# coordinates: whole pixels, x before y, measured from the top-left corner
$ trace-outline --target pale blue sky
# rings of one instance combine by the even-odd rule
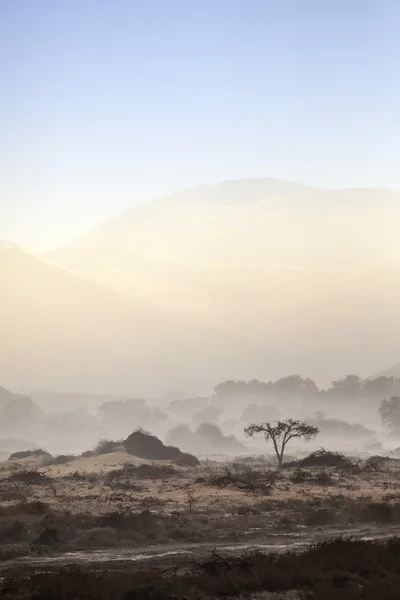
[[[0,238],[44,248],[56,247],[104,219],[139,202],[197,184],[244,177],[263,176],[282,178],[328,187],[363,185],[385,186],[400,189],[400,1],[387,0],[0,0]]]

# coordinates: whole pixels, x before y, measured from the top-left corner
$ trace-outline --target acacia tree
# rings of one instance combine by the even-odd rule
[[[244,429],[245,434],[250,437],[259,434],[263,434],[266,440],[272,439],[274,448],[278,461],[279,468],[281,468],[283,463],[283,457],[287,443],[292,439],[297,438],[301,438],[308,441],[315,437],[319,432],[318,428],[298,420],[288,419],[284,421],[268,422],[260,424],[252,424]]]

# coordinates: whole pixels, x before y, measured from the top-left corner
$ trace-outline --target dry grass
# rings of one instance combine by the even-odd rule
[[[287,466],[277,474],[262,458],[221,464],[208,461],[195,468],[182,468],[172,464],[140,461],[123,452],[116,452],[109,455],[76,458],[72,463],[56,464],[44,468],[22,459],[19,463],[4,463],[0,488],[0,549],[3,556],[11,557],[13,551],[20,553],[63,551],[89,548],[186,542],[195,543],[201,542],[242,541],[265,539],[280,532],[301,532],[322,529],[340,531],[369,524],[383,527],[400,525],[400,460],[375,461],[373,466],[364,463],[354,472],[341,466]],[[41,535],[46,528],[57,529],[56,537]],[[23,535],[18,536],[18,522],[23,522]]]
[[[89,570],[76,567],[47,572],[21,573],[1,580],[0,597],[6,600],[60,600],[76,600],[80,598],[87,600],[182,600],[187,597],[192,600],[240,597],[257,599],[289,597],[310,600],[394,600],[400,597],[400,575],[398,565],[398,556],[400,552],[400,541],[396,539],[383,543],[337,539],[311,547],[303,553],[289,553],[278,555],[253,552],[235,558],[214,553],[206,560],[163,568],[136,569],[131,566],[126,570]]]

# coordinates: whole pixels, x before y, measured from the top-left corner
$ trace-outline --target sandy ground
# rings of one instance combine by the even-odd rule
[[[0,478],[6,478],[9,474],[18,470],[38,469],[53,479],[52,484],[44,486],[36,486],[31,491],[33,498],[45,501],[53,507],[73,511],[106,511],[119,506],[121,502],[131,504],[146,503],[165,506],[183,508],[188,505],[188,493],[193,497],[193,505],[198,510],[217,508],[218,512],[229,509],[231,505],[253,505],[260,501],[264,502],[265,498],[256,497],[228,487],[221,489],[196,480],[206,479],[210,469],[221,467],[209,461],[204,461],[200,467],[178,469],[179,476],[161,480],[142,479],[137,482],[139,490],[121,491],[105,485],[103,479],[110,471],[121,468],[125,464],[139,465],[144,464],[152,465],[155,461],[148,461],[136,458],[124,452],[116,452],[88,458],[78,458],[69,464],[44,467],[40,458],[0,462]],[[340,495],[349,500],[368,499],[375,502],[391,500],[400,500],[400,460],[387,459],[378,471],[371,470],[355,475],[328,468],[322,470],[330,476],[334,484],[323,486],[311,481],[294,485],[290,479],[295,469],[285,468],[282,472],[282,478],[268,496],[268,501],[284,502],[320,498],[323,503],[325,499]],[[74,481],[64,479],[76,472],[98,476],[98,481]],[[307,472],[314,473],[321,472],[320,468],[309,468]],[[165,461],[157,464],[171,464]]]
[[[106,515],[113,512],[132,513],[150,512],[172,520],[182,514],[186,523],[206,523],[215,535],[215,540],[206,539],[195,543],[183,539],[157,540],[153,543],[135,541],[103,549],[91,546],[74,551],[46,548],[46,555],[28,555],[3,561],[2,571],[23,565],[55,565],[89,561],[92,565],[99,564],[100,568],[137,563],[155,560],[164,562],[200,558],[218,547],[224,554],[254,549],[276,552],[303,548],[311,543],[340,535],[377,539],[400,534],[400,460],[388,459],[376,470],[364,470],[356,474],[333,468],[310,467],[306,469],[308,477],[307,481],[294,483],[297,467],[285,467],[280,473],[278,481],[268,494],[251,493],[229,487],[219,487],[210,482],[211,475],[223,471],[224,464],[204,460],[199,467],[176,468],[176,474],[163,479],[139,478],[133,480],[132,485],[123,486],[107,481],[107,474],[126,465],[155,465],[153,461],[140,460],[124,452],[115,452],[110,454],[85,458],[80,457],[67,464],[47,466],[38,458],[0,462],[0,527],[18,519],[18,515],[8,516],[10,509],[19,503],[40,501],[46,504],[53,514]],[[350,511],[346,521],[307,524],[307,515],[326,510],[341,511],[343,506],[350,506],[351,510],[368,503],[383,503],[399,507],[398,516],[388,522],[360,521],[355,520]],[[34,485],[9,481],[10,475],[34,470],[41,472],[50,478],[44,484]],[[328,477],[328,483],[318,484],[318,476],[322,474]],[[267,463],[263,462],[249,468],[268,469]],[[294,600],[297,596],[286,596],[284,600]],[[270,597],[256,596],[255,600]]]

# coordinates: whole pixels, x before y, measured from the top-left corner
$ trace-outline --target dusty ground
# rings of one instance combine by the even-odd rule
[[[0,465],[0,548],[2,574],[12,573],[17,569],[58,569],[75,563],[102,573],[104,569],[121,572],[134,568],[173,567],[204,560],[215,550],[222,555],[234,557],[253,550],[281,553],[291,550],[300,552],[313,543],[342,535],[366,539],[384,539],[400,533],[400,460],[385,459],[373,465],[355,460],[344,466],[305,467],[298,464],[287,465],[280,472],[263,457],[238,459],[224,462],[203,461],[199,467],[181,468],[168,463],[139,460],[122,451],[88,458],[79,457],[60,465],[48,464],[52,460],[40,458],[3,461]],[[249,600],[299,600],[298,591],[274,593],[265,592],[245,596]]]
[[[347,500],[369,499],[374,502],[395,501],[400,500],[400,459],[387,459],[376,469],[366,469],[356,473],[329,467],[304,467],[287,466],[282,470],[276,484],[267,494],[247,493],[234,489],[230,486],[220,487],[210,484],[211,474],[224,470],[224,462],[203,461],[199,468],[178,468],[165,461],[156,464],[169,465],[176,470],[176,475],[160,478],[131,478],[131,487],[122,492],[118,484],[105,484],[105,477],[113,470],[120,469],[125,465],[155,465],[154,461],[138,459],[122,451],[88,458],[80,457],[64,465],[46,466],[41,459],[25,459],[0,462],[0,480],[3,484],[0,508],[7,505],[4,491],[9,475],[18,471],[37,470],[52,479],[47,485],[31,486],[27,489],[22,483],[12,486],[31,500],[42,500],[53,508],[78,512],[85,511],[104,512],[117,507],[134,509],[136,505],[145,504],[180,510],[188,509],[190,496],[192,496],[192,509],[198,511],[224,512],[241,507],[255,507],[266,500],[283,504],[293,501],[314,502],[317,498],[323,503],[339,495]],[[261,459],[242,463],[250,469],[273,469]],[[303,481],[293,482],[294,475],[301,469],[309,476]],[[79,476],[83,476],[81,480],[73,481],[73,475]],[[241,463],[240,458],[225,464]],[[15,500],[10,496],[11,503]]]
[[[66,464],[45,466],[40,458],[0,462],[0,545],[1,541],[1,525],[20,518],[16,511],[26,503],[42,502],[45,506],[43,513],[99,516],[117,512],[131,514],[145,511],[178,521],[181,517],[200,531],[197,539],[194,531],[193,538],[178,540],[184,541],[242,540],[246,537],[256,538],[275,530],[303,533],[303,529],[327,526],[346,529],[376,522],[393,528],[400,517],[400,460],[387,459],[374,469],[360,468],[356,472],[330,467],[286,467],[278,474],[276,482],[270,487],[252,490],[244,489],[240,481],[235,485],[236,467],[244,467],[247,479],[254,480],[261,471],[275,472],[263,458],[225,463],[205,461],[197,468],[179,468],[166,463],[156,463],[162,467],[170,466],[171,473],[152,473],[154,462],[139,460],[122,451],[88,458],[78,458]],[[149,465],[148,473],[128,473],[126,478],[121,471],[125,465]],[[43,473],[43,482],[24,480],[24,474],[33,472]],[[226,475],[226,466],[232,477],[232,483]],[[218,481],[225,476],[228,481]]]

